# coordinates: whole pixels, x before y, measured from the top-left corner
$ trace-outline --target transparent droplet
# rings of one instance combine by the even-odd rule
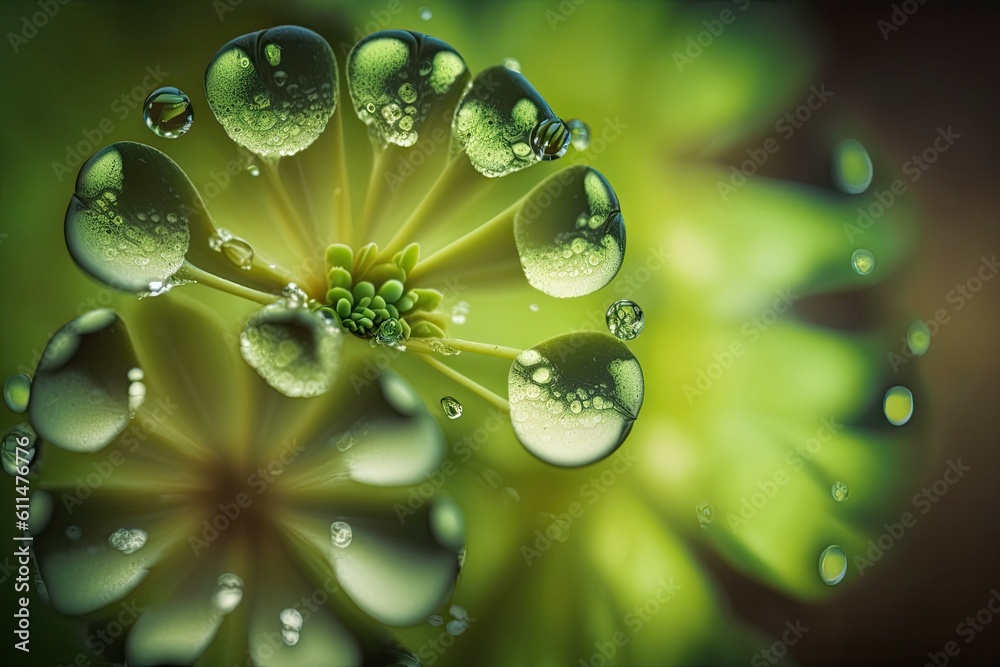
[[[341,521],[335,521],[330,525],[331,541],[334,546],[341,548],[345,548],[350,545],[353,537],[352,528],[347,522]]]
[[[873,165],[870,157],[865,147],[855,139],[847,139],[838,143],[833,151],[832,172],[834,182],[841,191],[848,194],[859,194],[865,192],[871,184],[873,177]]]
[[[389,318],[382,322],[378,329],[374,340],[379,344],[391,347],[398,347],[405,341],[405,331],[400,321],[394,318]]]
[[[0,461],[5,472],[11,476],[19,476],[18,469],[24,466],[30,467],[35,458],[37,435],[29,424],[20,424],[12,427],[4,435],[0,452]]]
[[[610,305],[606,314],[606,323],[611,334],[622,340],[633,340],[641,334],[644,326],[644,315],[642,310],[635,302],[628,300],[619,300]]]
[[[148,292],[152,283],[167,284],[182,266],[190,243],[189,220],[197,214],[201,201],[187,177],[169,157],[152,147],[130,142],[120,142],[104,148],[89,159],[81,168],[65,219],[65,238],[71,256],[85,272],[112,287],[137,294]]]
[[[849,489],[847,483],[840,481],[836,481],[831,488],[831,493],[834,499],[838,502],[843,502],[847,500],[849,493]]]
[[[443,617],[439,614],[433,614],[427,618],[427,623],[433,627],[440,627],[444,622]]]
[[[281,638],[283,643],[288,646],[294,646],[300,641],[300,632],[287,628],[283,628],[281,632]]]
[[[190,99],[186,93],[174,87],[162,87],[152,92],[146,99],[143,109],[145,123],[150,130],[159,137],[170,139],[176,139],[183,135],[190,129],[194,119],[193,108]]]
[[[217,581],[218,588],[213,596],[213,603],[216,609],[224,615],[233,612],[243,599],[243,580],[237,575],[230,573],[225,573],[220,576]]]
[[[293,608],[286,608],[279,613],[279,621],[283,629],[293,630],[293,631],[297,632],[301,631],[303,624],[303,618],[300,612]]]
[[[451,308],[451,322],[457,325],[462,325],[466,323],[470,308],[468,302],[464,301],[460,301]]]
[[[457,419],[462,416],[463,407],[458,400],[450,396],[444,396],[440,402],[443,410],[446,416],[450,419]]]
[[[108,540],[109,544],[123,553],[127,555],[134,553],[140,549],[146,544],[147,538],[147,534],[144,530],[136,528],[131,529],[119,528],[109,535]]]
[[[464,548],[466,536],[466,526],[464,516],[456,502],[450,497],[446,495],[440,495],[434,499],[430,509],[429,520],[431,531],[438,543],[456,552]]]
[[[10,410],[16,413],[23,413],[27,408],[29,403],[31,386],[31,378],[27,375],[22,373],[9,376],[4,384],[4,399],[5,403]]]
[[[237,237],[233,237],[222,243],[220,250],[234,265],[243,270],[249,270],[253,267],[254,253],[254,248],[246,241]]]
[[[133,415],[129,392],[132,383],[128,378],[129,371],[139,365],[131,340],[124,323],[113,310],[102,309],[87,313],[71,321],[56,333],[45,347],[34,376],[29,412],[32,424],[42,439],[67,450],[93,453],[111,443],[127,426]]]
[[[883,403],[884,413],[888,421],[895,426],[901,426],[907,423],[912,417],[914,410],[914,401],[912,393],[906,388],[902,386],[895,386],[886,391]]]
[[[863,275],[868,275],[873,271],[875,264],[875,259],[873,254],[869,251],[865,249],[858,249],[853,252],[851,259],[852,266],[856,273]]]
[[[460,636],[468,627],[468,621],[456,619],[448,622],[445,627],[448,634],[454,636]]]
[[[824,583],[830,586],[836,585],[842,581],[845,576],[847,571],[848,561],[845,551],[838,545],[832,545],[824,549],[819,558],[819,570],[820,576]]]
[[[583,466],[607,457],[619,447],[628,435],[642,405],[644,386],[642,370],[636,358],[623,343],[611,336],[594,332],[575,332],[551,338],[521,353],[511,366],[508,381],[511,420],[518,439],[532,454],[546,462],[563,467]],[[543,384],[535,380],[535,371],[542,367],[549,369],[547,381]]]
[[[540,121],[532,130],[529,137],[529,142],[533,151],[538,159],[545,161],[555,160],[565,155],[569,147],[571,139],[571,131],[565,122],[557,118],[547,118]]]
[[[589,126],[583,121],[579,119],[571,119],[567,124],[571,134],[571,143],[575,150],[580,151],[586,150],[590,144],[591,135]]]
[[[65,533],[66,537],[70,540],[75,541],[80,539],[82,535],[82,531],[78,526],[74,525],[70,525],[65,529]]]
[[[421,20],[427,21],[431,19],[433,15],[432,10],[426,7],[420,7],[418,10],[418,14]]]
[[[337,63],[330,45],[317,33],[297,26],[281,26],[237,37],[222,47],[213,58],[206,71],[205,88],[210,107],[230,138],[253,153],[263,156],[289,156],[304,150],[320,136],[336,107],[338,95]],[[273,69],[279,62],[282,70]]]
[[[242,356],[270,386],[289,397],[310,397],[322,394],[331,388],[338,374],[343,337],[340,328],[330,323],[321,315],[302,304],[286,298],[264,307],[249,318],[240,336]]]
[[[931,340],[931,333],[927,324],[920,320],[912,323],[908,329],[906,337],[908,346],[914,355],[923,356],[928,351]]]
[[[703,527],[706,527],[714,521],[715,511],[714,506],[709,503],[704,503],[696,507],[696,512],[699,524]]]
[[[461,98],[452,123],[452,153],[464,151],[475,169],[487,177],[500,177],[532,165],[541,159],[535,151],[514,150],[521,143],[531,146],[534,137],[541,153],[548,155],[556,148],[553,141],[559,127],[550,127],[551,121],[557,121],[562,125],[548,104],[522,75],[501,65],[480,72]],[[566,130],[566,140],[568,145],[569,134]],[[544,121],[550,122],[539,128]]]
[[[367,125],[374,140],[381,145],[394,144],[405,147],[415,145],[423,127],[436,109],[440,113],[445,107],[445,98],[454,98],[470,79],[464,60],[451,46],[435,38],[417,32],[397,30],[385,30],[370,34],[358,42],[348,56],[347,65],[348,86],[356,114]]]
[[[551,175],[526,196],[515,215],[514,236],[523,271],[532,286],[548,295],[563,298],[576,297],[590,294],[607,285],[615,276],[623,263],[626,244],[625,227],[617,196],[608,181],[598,171],[586,166],[576,165]]]
[[[519,73],[521,72],[521,65],[519,61],[515,58],[511,57],[507,57],[503,59],[503,64],[506,68]]]
[[[444,356],[456,356],[462,353],[461,351],[436,339],[432,339],[429,344],[432,350]]]

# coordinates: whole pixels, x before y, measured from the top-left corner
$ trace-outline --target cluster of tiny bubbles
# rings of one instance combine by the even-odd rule
[[[875,266],[875,259],[873,254],[867,249],[857,249],[852,253],[851,260],[851,264],[855,272],[861,275],[867,275],[871,273]]]
[[[440,401],[443,411],[448,418],[454,420],[462,416],[463,410],[462,404],[456,399],[450,396],[444,396]]]
[[[514,216],[514,237],[522,268],[529,283],[535,288],[551,296],[562,298],[578,297],[593,293],[605,286],[616,276],[624,260],[626,239],[624,222],[616,193],[602,174],[588,166],[575,165],[549,176],[527,195]]]
[[[511,57],[507,57],[503,59],[503,64],[506,68],[519,73],[521,72],[521,65],[519,61],[515,58]]]
[[[565,122],[558,118],[546,118],[539,122],[532,130],[529,137],[530,146],[538,159],[545,161],[555,160],[565,155],[570,145],[572,137],[571,130]]]
[[[334,546],[342,549],[347,547],[351,544],[353,537],[353,532],[351,527],[347,522],[338,520],[330,524],[331,543]]]
[[[78,526],[74,525],[68,525],[64,532],[67,538],[72,541],[76,541],[80,539],[82,535],[82,531]]]
[[[470,306],[468,302],[464,301],[460,301],[451,308],[451,320],[453,324],[459,325],[463,325],[467,322],[467,317],[470,311]]]
[[[443,616],[439,614],[433,614],[427,618],[427,623],[433,627],[440,627],[444,622]]]
[[[231,573],[223,573],[217,580],[217,589],[213,596],[213,603],[215,607],[221,614],[225,615],[230,613],[235,610],[243,598],[243,588],[244,582],[238,575]]]
[[[4,401],[9,410],[16,413],[22,413],[27,409],[30,397],[31,383],[31,378],[26,374],[21,373],[9,376],[4,383]]]
[[[186,93],[174,87],[161,87],[150,94],[145,101],[143,114],[146,125],[153,133],[160,137],[170,139],[176,139],[188,132],[192,125],[194,118],[193,109],[190,99]]]
[[[24,466],[30,467],[36,455],[36,448],[37,436],[29,424],[25,423],[13,426],[5,433],[0,451],[0,461],[5,472],[12,477],[18,475],[18,469]]]
[[[873,177],[873,166],[872,161],[865,147],[855,139],[847,139],[838,143],[833,152],[832,165],[832,173],[835,184],[844,193],[854,195],[864,193],[871,184]]]
[[[146,387],[144,383],[144,371],[138,367],[134,367],[128,371],[127,376],[130,384],[128,388],[129,404],[129,409],[133,417],[144,401],[146,394]]]
[[[709,503],[704,503],[696,506],[696,513],[699,524],[702,528],[706,528],[713,523],[715,515],[715,510],[713,505]]]
[[[448,634],[454,636],[459,636],[467,629],[470,622],[470,618],[466,609],[458,605],[451,605],[449,609],[449,614],[452,618],[445,627]]]
[[[254,259],[254,248],[245,240],[234,236],[226,230],[220,228],[208,239],[209,246],[213,251],[220,252],[233,264],[242,270],[248,271],[252,268]]]
[[[110,545],[126,555],[134,553],[140,549],[146,544],[148,536],[145,530],[134,528],[130,529],[120,528],[110,534],[107,541]]]
[[[418,10],[418,14],[420,19],[425,21],[429,21],[433,16],[432,10],[427,7],[420,7]]]
[[[571,119],[567,124],[570,131],[571,139],[571,144],[576,151],[584,151],[590,146],[591,134],[589,126],[583,121],[579,119]]]
[[[834,499],[838,502],[843,502],[848,499],[849,491],[848,485],[842,481],[836,481],[831,488],[831,493]]]
[[[303,624],[303,618],[300,612],[293,608],[286,608],[279,613],[279,620],[281,627],[281,637],[284,644],[288,646],[293,646],[297,644],[300,638],[300,634]]]
[[[834,586],[842,581],[846,574],[848,565],[848,560],[845,551],[839,545],[830,545],[822,551],[819,557],[819,561],[818,565],[820,577],[824,583],[830,586]]]
[[[900,386],[894,386],[887,390],[884,397],[883,404],[884,413],[888,421],[895,426],[901,426],[906,424],[912,417],[914,410],[914,401],[912,393],[906,387]]]
[[[642,310],[635,302],[628,300],[618,300],[610,305],[606,314],[606,323],[611,334],[621,340],[632,340],[636,338],[642,333],[644,325],[644,315]]]
[[[912,353],[917,356],[922,356],[927,353],[931,340],[931,333],[929,328],[926,323],[921,320],[917,320],[909,326],[906,336],[907,344]]]

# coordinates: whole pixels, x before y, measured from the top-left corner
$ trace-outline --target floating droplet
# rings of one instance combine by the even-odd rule
[[[589,147],[591,135],[589,126],[583,121],[579,119],[571,119],[567,124],[571,134],[571,145],[578,151],[584,151]]]
[[[511,57],[507,57],[503,59],[503,64],[506,68],[519,73],[521,72],[521,65],[519,61],[515,58]]]
[[[218,578],[217,582],[218,588],[213,596],[213,603],[217,610],[224,615],[233,612],[242,600],[243,596],[243,580],[237,575],[230,573],[224,573]]]
[[[146,544],[147,538],[147,534],[144,530],[136,528],[131,529],[119,528],[109,535],[108,540],[109,544],[123,553],[127,555],[134,553],[140,549]]]
[[[872,181],[873,175],[873,164],[867,151],[861,143],[853,139],[847,139],[838,143],[833,152],[832,169],[833,178],[836,185],[840,190],[848,194],[860,194],[867,190]]]
[[[706,527],[714,521],[715,511],[714,506],[709,503],[704,503],[696,507],[696,512],[699,524],[703,527]]]
[[[381,323],[376,333],[375,342],[379,344],[391,347],[398,347],[404,342],[405,336],[405,331],[400,321],[394,318],[389,318]]]
[[[450,419],[457,419],[462,416],[463,407],[458,400],[450,396],[444,396],[440,402],[443,410],[446,416]]]
[[[873,254],[869,251],[865,249],[858,249],[853,252],[851,259],[852,266],[857,273],[861,275],[868,275],[873,271],[875,264],[875,259]]]
[[[381,145],[394,144],[405,147],[415,144],[424,125],[434,110],[444,108],[443,100],[463,89],[470,77],[463,59],[451,46],[435,38],[416,32],[396,30],[374,32],[358,42],[348,56],[347,67],[348,85],[356,114],[367,125],[372,136]]]
[[[205,88],[210,107],[227,133],[236,143],[261,156],[286,156],[295,154],[311,145],[322,132],[335,109],[338,96],[337,63],[329,44],[315,32],[297,26],[281,26],[237,37],[222,47],[213,58],[206,71]],[[273,69],[280,62],[282,70]]]
[[[433,15],[432,10],[426,7],[419,7],[418,14],[421,20],[427,21],[431,19]]]
[[[845,551],[838,545],[832,545],[824,549],[819,558],[819,570],[820,576],[824,583],[830,586],[836,585],[842,581],[845,576],[847,571],[848,561]]]
[[[433,627],[437,627],[441,626],[444,622],[443,617],[439,614],[433,614],[427,618],[427,623]]]
[[[31,378],[27,375],[22,373],[9,376],[4,384],[4,399],[5,403],[10,410],[16,413],[23,413],[27,408],[29,403],[31,386]]]
[[[73,541],[79,540],[82,535],[82,531],[78,526],[74,525],[69,525],[65,530],[65,534],[67,538]]]
[[[341,521],[335,521],[330,525],[331,541],[334,546],[341,548],[345,548],[350,545],[353,537],[352,528],[347,522]]]
[[[511,421],[519,441],[535,456],[551,464],[567,467],[583,466],[601,460],[615,451],[627,437],[642,405],[644,385],[641,367],[626,345],[611,336],[594,332],[575,332],[551,338],[521,353],[511,366],[508,381]],[[541,384],[534,378],[541,367],[549,370],[547,381]]]
[[[279,613],[279,620],[283,628],[299,632],[303,626],[303,618],[300,612],[293,608],[286,608]]]
[[[20,424],[12,427],[4,435],[0,452],[0,461],[5,472],[11,476],[19,475],[18,469],[24,466],[30,467],[35,458],[37,437],[35,432],[29,424]]]
[[[612,303],[606,314],[606,322],[609,330],[613,335],[622,340],[633,340],[641,334],[644,326],[644,315],[642,310],[635,302],[628,300],[620,300]]]
[[[532,130],[529,137],[529,142],[533,151],[538,159],[545,161],[555,160],[565,155],[569,147],[571,139],[571,132],[568,126],[559,118],[547,118],[540,121]]]
[[[901,426],[907,423],[913,415],[914,409],[914,402],[912,393],[906,388],[902,386],[894,386],[887,391],[884,397],[883,407],[885,416],[890,423],[896,426]]]
[[[548,154],[555,149],[554,136],[559,127],[550,127],[552,120],[561,123],[547,103],[522,75],[500,64],[478,74],[459,102],[452,123],[452,152],[465,151],[474,169],[489,177],[500,177],[532,165],[542,159],[531,149],[533,136],[541,152]],[[539,128],[544,121],[550,122]]]
[[[454,636],[460,636],[468,627],[468,621],[456,619],[448,622],[445,627],[448,634]]]
[[[834,499],[838,502],[843,502],[847,500],[849,493],[849,489],[847,484],[841,481],[837,481],[832,485],[831,492]]]
[[[194,119],[193,108],[190,99],[186,93],[174,87],[162,87],[152,92],[146,99],[144,105],[144,119],[147,126],[153,133],[162,138],[175,139],[183,135],[190,129]]]
[[[522,267],[530,285],[549,295],[562,298],[583,296],[594,292],[610,283],[623,263],[626,243],[625,227],[617,197],[611,186],[599,172],[587,166],[575,165],[550,176],[529,193],[517,211],[514,222],[514,236]]]
[[[927,324],[919,320],[911,324],[907,332],[906,338],[908,346],[913,354],[919,356],[923,356],[928,351],[931,340],[931,333]]]

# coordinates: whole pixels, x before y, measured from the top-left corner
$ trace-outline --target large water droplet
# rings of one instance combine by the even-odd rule
[[[213,596],[213,604],[218,611],[223,615],[231,613],[239,605],[243,598],[243,580],[237,575],[230,573],[224,573],[218,578],[217,582],[218,588]]]
[[[831,493],[834,499],[838,502],[842,502],[846,501],[849,495],[849,489],[847,483],[840,481],[836,481],[831,488]]]
[[[10,410],[16,413],[23,413],[27,408],[30,399],[31,379],[28,375],[22,373],[9,376],[4,384],[4,399],[5,403]]]
[[[29,413],[32,424],[42,439],[67,450],[93,452],[105,447],[125,429],[131,419],[129,371],[138,366],[136,354],[124,323],[113,311],[105,309],[89,312],[71,321],[56,333],[48,343],[38,364],[34,378]]]
[[[462,416],[463,407],[458,400],[450,396],[444,396],[440,402],[443,410],[446,416],[450,419],[457,419]]]
[[[197,214],[193,207],[200,204],[200,200],[186,176],[172,160],[160,151],[138,143],[120,142],[104,148],[89,159],[81,168],[65,218],[65,238],[71,256],[84,271],[112,287],[138,294],[149,292],[152,283],[167,284],[183,264],[190,241],[189,217]]]
[[[330,525],[331,541],[334,546],[341,548],[345,548],[350,545],[353,536],[351,527],[347,522],[341,521],[335,521]]]
[[[143,107],[144,119],[147,126],[153,133],[162,138],[175,139],[183,135],[190,129],[194,119],[193,109],[190,99],[186,93],[174,87],[162,87],[152,92],[147,98]]]
[[[342,331],[318,313],[310,310],[307,305],[288,299],[282,299],[263,308],[250,317],[241,334],[241,352],[244,358],[268,384],[283,394],[293,397],[310,397],[319,395],[329,390],[333,384],[339,368],[342,343]]]
[[[20,424],[14,426],[7,431],[3,437],[2,446],[0,450],[0,461],[5,472],[9,475],[14,476],[19,475],[18,469],[24,466],[30,467],[35,458],[37,437],[35,432],[29,424]]]
[[[644,315],[642,310],[635,302],[628,300],[620,300],[612,303],[606,314],[606,322],[610,333],[621,340],[633,340],[641,334],[644,326]]]
[[[830,586],[836,585],[842,581],[845,576],[847,571],[848,561],[845,551],[838,545],[832,545],[824,549],[819,558],[819,570],[820,576],[824,583]]]
[[[873,254],[869,251],[865,249],[858,249],[853,252],[851,259],[851,264],[856,273],[860,275],[868,275],[873,271],[875,264],[875,259]]]
[[[901,426],[907,423],[913,415],[914,409],[914,402],[912,393],[906,388],[902,386],[894,386],[886,392],[883,403],[884,413],[888,421],[895,426]]]
[[[615,451],[627,437],[642,405],[644,386],[642,370],[636,358],[623,343],[610,336],[593,332],[578,332],[555,336],[520,354],[511,366],[508,382],[511,421],[518,439],[535,456],[549,463],[566,467],[582,466],[601,460]],[[548,371],[544,383],[535,379],[542,368]]]
[[[923,356],[928,351],[931,340],[931,333],[929,328],[925,322],[919,320],[912,323],[908,329],[906,337],[908,346],[913,354],[919,356]]]
[[[847,139],[838,143],[833,152],[832,171],[834,182],[840,190],[848,194],[859,194],[865,192],[871,183],[873,176],[873,164],[867,151],[861,143],[853,139]]]
[[[146,544],[148,536],[145,530],[135,528],[131,529],[119,528],[109,535],[108,540],[109,544],[123,553],[127,555],[134,553],[140,549]]]
[[[544,121],[558,121],[557,117],[544,99],[520,73],[501,65],[479,72],[460,101],[452,122],[452,152],[464,150],[474,168],[488,177],[500,177],[538,162],[540,158],[532,149],[532,135],[534,131],[540,141],[548,135],[544,132],[540,135],[535,130]]]
[[[308,147],[320,136],[335,109],[338,96],[337,62],[329,44],[315,32],[297,26],[281,26],[241,36],[224,45],[213,58],[206,71],[205,88],[210,107],[231,138],[240,145],[261,156],[292,155]],[[275,69],[280,62],[281,70]]]
[[[358,116],[368,127],[373,137],[383,146],[389,143],[411,147],[418,139],[420,131],[434,110],[443,108],[441,102],[453,92],[461,90],[469,80],[468,70],[463,59],[451,46],[435,38],[416,32],[396,30],[374,32],[355,44],[347,60],[347,79],[353,105]]]
[[[581,296],[592,293],[605,286],[615,277],[623,262],[626,243],[625,227],[616,194],[606,179],[597,171],[587,166],[575,165],[550,176],[529,193],[515,215],[514,236],[524,273],[532,286],[549,295],[564,298]]]

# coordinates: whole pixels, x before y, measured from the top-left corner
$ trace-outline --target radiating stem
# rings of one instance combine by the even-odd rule
[[[514,218],[522,202],[519,200],[489,221],[485,223],[419,262],[407,278],[414,280],[442,268],[451,262],[458,262],[464,259],[481,263],[483,257],[489,257],[498,246],[510,242],[513,234],[512,229]]]
[[[509,360],[514,360],[521,354],[522,350],[502,346],[448,338],[435,338],[434,340],[460,351],[489,356]],[[411,348],[420,353],[432,352],[433,348],[421,338],[411,338],[406,343],[407,347]]]
[[[509,413],[510,410],[508,401],[495,393],[472,380],[459,372],[428,355],[423,353],[418,353],[417,356],[444,375],[457,382],[489,402],[501,410]]]
[[[344,104],[339,104],[336,110],[334,124],[335,140],[337,145],[334,163],[335,176],[337,184],[334,190],[334,209],[336,218],[337,242],[353,245],[354,241],[351,205],[343,124],[343,112]]]
[[[293,226],[300,233],[295,236],[296,245],[303,256],[308,256],[310,252],[310,246],[317,242],[313,234],[299,214],[287,192],[281,177],[279,169],[279,159],[266,159],[262,161],[266,176],[266,180],[274,197],[275,203],[286,224]]]
[[[385,180],[383,176],[389,151],[388,147],[373,146],[373,161],[365,198],[363,213],[359,230],[361,238],[370,238],[378,223],[381,200],[384,195]]]
[[[202,285],[242,298],[265,305],[277,301],[279,296],[263,292],[229,281],[201,269],[186,261],[176,275],[180,278],[193,280]]]

